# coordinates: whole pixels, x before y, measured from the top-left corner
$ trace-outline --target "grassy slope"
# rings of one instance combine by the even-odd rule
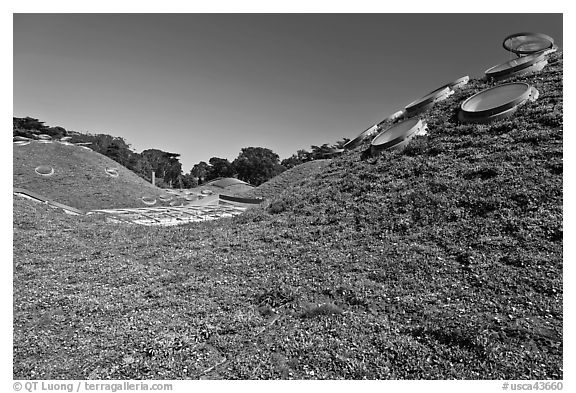
[[[243,196],[248,197],[261,197],[266,199],[276,197],[286,190],[303,181],[307,178],[313,176],[322,171],[323,168],[329,164],[331,160],[314,160],[296,166],[276,176],[268,181],[253,189],[243,193]]]
[[[490,125],[459,125],[455,120],[457,104],[487,84],[476,80],[428,113],[429,136],[417,138],[404,153],[391,152],[361,161],[360,148],[333,160],[321,173],[304,179],[273,200],[266,210],[257,207],[236,218],[169,228],[106,225],[91,217],[71,218],[21,200],[14,201],[14,378],[238,378],[525,379],[562,379],[562,327],[562,54],[539,75],[520,78],[538,87],[540,100],[522,106],[513,118]]]
[[[147,195],[158,197],[163,193],[161,189],[153,186],[129,170],[107,157],[93,151],[89,151],[77,146],[68,146],[57,143],[43,144],[33,142],[27,146],[13,146],[13,186],[25,188],[61,203],[81,209],[119,208],[124,207],[145,207],[140,198]],[[54,176],[44,177],[36,174],[34,170],[38,165],[48,165],[54,168]],[[104,172],[106,167],[117,168],[120,175],[116,178],[111,177]]]

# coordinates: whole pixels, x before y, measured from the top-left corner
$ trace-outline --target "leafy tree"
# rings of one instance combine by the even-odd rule
[[[140,154],[138,153],[132,153],[129,159],[129,163],[126,167],[133,171],[141,177],[147,180],[147,181],[151,182],[151,173],[153,170],[151,163]]]
[[[44,132],[43,133],[50,135],[53,139],[58,139],[67,135],[67,131],[63,127],[57,126],[53,127],[48,127],[42,131]]]
[[[340,149],[343,148],[346,143],[350,141],[350,139],[345,137],[343,139],[336,142],[332,147],[336,149]]]
[[[216,157],[212,157],[209,161],[210,167],[209,172],[205,180],[210,180],[223,177],[232,177],[235,175],[235,171],[233,165],[226,159]]]
[[[13,117],[13,129],[16,130],[20,129],[21,130],[28,130],[41,132],[45,131],[48,127],[43,122],[31,117],[19,118]]]
[[[206,180],[210,170],[210,166],[206,162],[202,161],[197,164],[196,163],[192,169],[191,168],[190,174],[194,177],[198,179],[197,181],[199,185],[200,184],[204,183]]]
[[[289,158],[282,160],[281,165],[287,169],[289,169],[293,167],[301,164],[308,161],[312,160],[312,158],[311,153],[303,149],[299,150]]]
[[[314,160],[319,159],[323,159],[334,149],[326,143],[321,146],[317,146],[313,145],[311,147],[311,155]]]
[[[279,163],[279,156],[270,149],[259,147],[242,148],[238,157],[232,163],[239,179],[247,182],[253,185],[257,186],[277,175],[286,169]]]
[[[129,167],[131,162],[131,157],[134,153],[130,150],[128,146],[122,138],[113,138],[107,146],[106,146],[104,154],[124,166]]]
[[[198,178],[194,176],[190,173],[186,174],[184,174],[181,178],[183,188],[193,188],[197,186],[198,186]]]
[[[166,152],[156,149],[147,149],[142,152],[142,157],[146,159],[150,164],[157,177],[164,179],[164,182],[172,184],[178,181],[178,177],[182,174],[181,164],[178,160],[179,154]]]

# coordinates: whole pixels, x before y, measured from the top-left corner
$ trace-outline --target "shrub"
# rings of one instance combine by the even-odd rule
[[[288,207],[287,203],[283,200],[278,200],[271,202],[271,203],[268,208],[268,212],[272,214],[278,214],[283,212],[287,210],[289,208]]]

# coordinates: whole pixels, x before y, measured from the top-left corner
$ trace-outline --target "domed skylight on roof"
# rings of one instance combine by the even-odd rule
[[[343,145],[344,149],[352,149],[358,146],[367,138],[377,133],[378,129],[378,125],[373,125],[361,133],[355,138],[347,142]]]
[[[474,95],[463,102],[460,107],[459,119],[464,122],[485,123],[511,116],[517,109],[521,105],[529,100],[533,101],[537,99],[539,94],[538,90],[526,83],[518,82],[516,83],[509,83],[496,86],[482,91]]]
[[[554,39],[547,35],[540,33],[534,33],[525,32],[513,34],[505,38],[503,42],[503,46],[505,49],[518,55],[527,55],[545,51],[554,48]]]
[[[48,177],[54,174],[54,169],[50,166],[46,165],[42,165],[35,168],[35,172],[39,175]]]
[[[425,133],[426,127],[426,123],[417,118],[412,118],[398,123],[383,131],[374,138],[371,143],[371,153],[374,155],[384,150],[391,149],[403,149],[414,136]]]
[[[110,176],[113,177],[118,177],[119,175],[117,168],[105,168],[105,173]]]
[[[510,60],[506,62],[490,68],[485,71],[486,77],[498,80],[509,78],[513,76],[524,75],[535,72],[541,71],[548,63],[545,54],[534,54]]]
[[[444,86],[429,93],[423,97],[411,103],[405,107],[406,116],[411,116],[422,112],[432,107],[435,103],[443,100],[447,98],[455,92],[448,87],[449,86]]]
[[[155,198],[151,196],[145,196],[141,198],[142,202],[147,205],[152,205],[156,204],[156,198]]]

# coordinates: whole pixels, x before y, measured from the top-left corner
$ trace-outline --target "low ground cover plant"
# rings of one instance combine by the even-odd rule
[[[362,157],[363,145],[332,160],[322,170],[269,195],[267,203],[234,218],[163,228],[107,223],[99,216],[73,217],[21,198],[14,199],[14,379],[23,379],[431,379],[563,379],[562,172],[562,54],[557,54],[541,74],[517,78],[533,85],[541,92],[538,101],[526,103],[509,120],[487,125],[462,125],[453,114],[460,101],[491,84],[476,79],[426,114],[430,130],[402,152],[386,152],[376,157]]]

